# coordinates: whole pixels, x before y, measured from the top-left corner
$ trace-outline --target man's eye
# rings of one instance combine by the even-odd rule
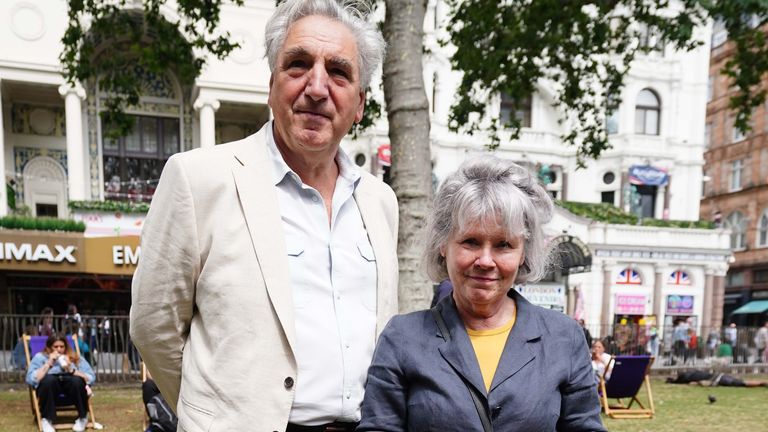
[[[307,64],[305,61],[301,60],[294,60],[288,63],[288,69],[295,68],[306,68]]]
[[[331,74],[345,78],[349,78],[349,76],[348,72],[342,69],[340,69],[336,68],[338,69],[333,69],[331,70]]]

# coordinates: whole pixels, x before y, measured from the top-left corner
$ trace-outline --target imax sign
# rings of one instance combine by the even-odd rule
[[[39,244],[34,247],[31,243],[22,243],[18,244],[11,242],[0,242],[0,260],[6,261],[33,262],[44,261],[52,263],[60,263],[65,261],[71,263],[77,263],[76,259],[73,255],[77,247],[70,245],[54,245],[52,250],[47,244]]]

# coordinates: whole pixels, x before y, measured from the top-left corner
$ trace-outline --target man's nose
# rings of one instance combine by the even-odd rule
[[[329,77],[324,67],[316,64],[309,72],[309,76],[305,90],[305,94],[315,101],[319,101],[328,97],[328,81]]]

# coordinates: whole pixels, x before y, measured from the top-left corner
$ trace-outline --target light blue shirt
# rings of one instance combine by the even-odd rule
[[[26,375],[26,382],[35,388],[39,385],[39,381],[36,380],[37,371],[48,361],[48,355],[43,352],[38,352],[32,359]],[[85,383],[89,385],[94,383],[96,379],[95,373],[89,363],[82,357],[80,357],[79,362],[74,365],[75,369],[85,374],[88,378]],[[63,374],[67,373],[60,366],[57,361],[48,371],[45,375],[54,374]]]
[[[288,167],[277,148],[270,124],[267,129],[267,144],[274,167],[273,173],[287,249],[295,313],[297,377],[294,401],[289,422],[304,425],[316,425],[337,421],[359,421],[367,370],[372,358],[375,345],[376,317],[376,260],[353,193],[362,178],[358,168],[340,148],[335,159],[339,170],[332,200],[331,220],[329,224],[325,203],[317,190],[303,183],[298,175]]]

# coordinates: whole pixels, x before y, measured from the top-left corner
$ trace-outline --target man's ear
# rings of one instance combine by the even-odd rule
[[[359,103],[355,117],[355,123],[359,123],[362,120],[365,106],[366,96],[366,91],[362,89],[361,89],[359,93],[359,97],[360,99]]]
[[[272,87],[274,80],[274,74],[270,74],[269,84],[268,101],[268,105],[271,109],[272,107]]]

